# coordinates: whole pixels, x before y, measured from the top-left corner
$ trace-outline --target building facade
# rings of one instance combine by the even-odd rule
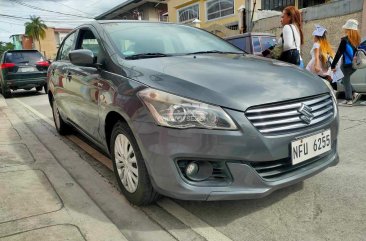
[[[168,10],[169,22],[174,22],[186,24],[192,24],[197,25],[197,21],[199,23],[199,27],[206,29],[212,32],[215,28],[222,33],[217,35],[226,36],[236,34],[240,32],[245,32],[249,28],[248,23],[252,20],[257,18],[257,13],[261,6],[261,1],[251,0],[167,0],[168,6]],[[254,9],[254,11],[250,10]]]
[[[140,1],[133,0],[129,0],[102,14],[94,18],[97,20],[113,20],[117,19],[128,20],[135,20],[156,21],[167,21],[167,5],[164,1],[158,0],[138,0]]]

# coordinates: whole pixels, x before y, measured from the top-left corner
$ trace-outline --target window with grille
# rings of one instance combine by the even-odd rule
[[[207,20],[210,20],[223,17],[234,14],[234,0],[209,0],[206,5],[207,11]]]
[[[295,4],[295,0],[262,0],[262,9],[265,10],[273,10],[282,11],[285,7],[293,5],[292,6],[296,5]],[[322,4],[326,2],[326,0],[300,0],[298,1],[299,9],[317,5]]]
[[[180,23],[185,22],[192,21],[195,19],[199,19],[199,4],[195,4],[188,7],[184,8],[178,10],[178,19]]]

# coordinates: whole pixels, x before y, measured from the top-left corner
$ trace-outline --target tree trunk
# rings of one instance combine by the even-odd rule
[[[39,51],[42,53],[40,40],[38,38],[39,46]]]

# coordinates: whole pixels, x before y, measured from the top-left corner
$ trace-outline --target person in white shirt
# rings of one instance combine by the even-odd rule
[[[281,55],[279,59],[280,60],[297,65],[301,65],[301,46],[303,43],[303,36],[301,20],[301,15],[299,11],[296,7],[292,6],[288,6],[283,10],[281,18],[281,23],[283,27],[282,34],[282,44],[283,50]]]
[[[315,29],[312,34],[314,37],[314,41],[313,46],[310,52],[312,58],[311,59],[306,67],[307,70],[319,76],[320,77],[329,81],[331,80],[331,63],[334,57],[335,53],[326,36],[326,32],[327,30],[323,27],[319,25],[315,25]],[[337,87],[335,85],[333,88]]]

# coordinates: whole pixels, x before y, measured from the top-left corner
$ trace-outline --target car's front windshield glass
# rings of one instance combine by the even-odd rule
[[[243,53],[241,50],[228,43],[220,38],[205,31],[187,26],[172,24],[146,23],[129,23],[124,22],[120,23],[105,23],[103,25],[118,50],[123,57],[134,56],[148,53],[151,54],[160,54],[161,58],[164,55],[175,55],[188,54],[200,52],[224,52]]]

